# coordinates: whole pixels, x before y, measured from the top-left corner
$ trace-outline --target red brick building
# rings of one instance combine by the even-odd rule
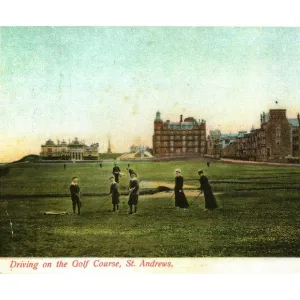
[[[261,116],[261,125],[259,129],[254,129],[249,133],[245,134],[241,137],[237,138],[237,158],[245,158],[253,160],[266,161],[279,161],[283,160],[288,156],[299,156],[299,142],[297,148],[297,142],[299,139],[299,126],[297,127],[294,119],[286,119],[286,109],[271,109],[268,114],[263,113]]]
[[[289,119],[289,123],[293,126],[292,133],[292,143],[293,147],[292,152],[292,156],[295,157],[300,158],[300,116],[298,112],[297,119]]]
[[[170,120],[163,122],[160,116],[160,112],[156,112],[156,118],[154,122],[153,149],[153,154],[157,156],[177,156],[198,155],[203,156],[206,152],[206,124],[204,120],[197,120],[192,117],[185,118],[184,120],[181,114],[179,122],[170,122]]]

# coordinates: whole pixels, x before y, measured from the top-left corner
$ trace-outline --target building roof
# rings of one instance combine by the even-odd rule
[[[231,134],[233,133],[226,134],[228,133],[225,133],[221,134],[221,137],[224,138],[234,138],[238,136],[238,134],[237,133]]]
[[[196,119],[195,119],[192,117],[188,117],[184,119],[184,122],[197,122]]]
[[[294,119],[288,119],[288,122],[294,127],[298,127],[299,125],[298,119],[296,118]]]
[[[247,136],[247,133],[239,133],[237,136],[237,138],[241,138],[245,137],[246,134]]]
[[[50,139],[46,141],[45,145],[50,146],[55,145],[55,143]]]
[[[85,145],[83,142],[79,141],[77,137],[69,144],[72,145]]]
[[[190,122],[172,122],[168,123],[168,125],[169,130],[170,129],[177,130],[184,130],[193,129],[195,125],[198,125],[198,123]]]
[[[269,113],[265,113],[265,122],[268,122],[270,119],[270,114]]]

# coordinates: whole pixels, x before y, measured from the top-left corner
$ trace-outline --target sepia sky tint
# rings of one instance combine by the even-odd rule
[[[107,151],[107,139],[110,134],[114,153],[129,151],[130,145],[141,143],[152,147],[153,122],[156,111],[160,111],[163,120],[178,121],[180,114],[206,120],[208,134],[211,129],[219,129],[223,132],[235,132],[259,126],[260,113],[271,108],[286,108],[288,117],[295,118],[300,109],[300,28],[275,28],[193,27],[0,27],[0,100],[1,112],[0,135],[0,163],[15,160],[27,154],[39,154],[41,144],[51,137],[54,141],[77,137],[89,144],[95,142],[100,143],[100,152]]]

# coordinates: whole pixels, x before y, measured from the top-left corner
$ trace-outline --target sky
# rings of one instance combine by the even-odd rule
[[[288,118],[295,118],[300,109],[300,28],[272,27],[89,27],[0,27],[0,102],[1,112],[0,135],[0,163],[16,160],[28,154],[39,154],[41,145],[48,139],[57,140],[79,138],[88,144],[100,143],[100,152],[106,152],[109,135],[114,152],[127,152],[132,144],[142,144],[152,147],[153,123],[156,112],[160,111],[162,120],[179,121],[180,114],[206,120],[207,133],[215,128],[227,133],[259,127],[261,113],[272,108],[286,108]]]

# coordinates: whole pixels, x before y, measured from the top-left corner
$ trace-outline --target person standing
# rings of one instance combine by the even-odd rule
[[[71,198],[72,200],[73,214],[77,213],[76,212],[76,207],[77,205],[78,215],[80,215],[81,204],[80,197],[80,188],[78,185],[78,179],[77,177],[73,177],[72,180],[72,182],[69,189],[70,189]]]
[[[174,190],[175,196],[175,207],[178,208],[182,208],[186,209],[189,208],[189,204],[184,193],[183,188],[183,184],[184,180],[182,174],[181,176],[181,171],[180,169],[176,169],[175,172],[176,175],[175,180],[175,186]]]
[[[66,169],[66,164],[64,164],[64,169]]]
[[[204,193],[205,205],[205,211],[208,210],[212,210],[219,207],[218,206],[216,200],[211,187],[209,183],[208,179],[204,174],[203,170],[200,170],[199,169],[198,174],[200,177],[199,181],[200,183],[200,188],[201,194]]]
[[[132,174],[134,174],[137,178],[137,176],[136,172],[132,169],[130,168],[126,168],[129,173],[130,179]]]
[[[115,162],[114,167],[112,172],[115,178],[115,180],[118,184],[119,182],[119,178],[121,170],[120,169],[117,165],[117,162],[116,164]]]
[[[136,214],[137,212],[138,201],[139,195],[139,191],[140,187],[139,186],[139,182],[135,176],[134,172],[133,174],[132,172],[129,186],[129,199],[128,204],[130,209],[129,214]],[[134,212],[132,209],[134,206]]]
[[[115,179],[114,176],[110,177],[111,184],[110,189],[110,194],[112,198],[112,202],[113,206],[112,212],[118,212],[119,210],[119,195],[120,197],[117,181],[116,183]]]

